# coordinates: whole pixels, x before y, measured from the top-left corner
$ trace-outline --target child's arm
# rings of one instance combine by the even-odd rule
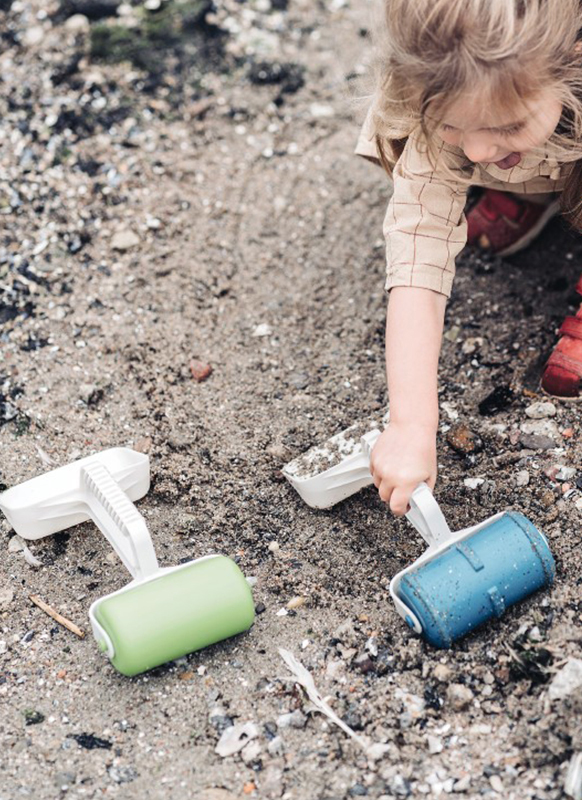
[[[437,474],[436,439],[438,417],[437,373],[447,296],[427,289],[400,286],[392,288],[389,297],[386,330],[386,361],[390,408],[390,421],[373,450],[371,460],[371,472],[382,499],[389,503],[394,514],[401,515],[406,512],[410,495],[419,482],[424,481],[433,489]]]

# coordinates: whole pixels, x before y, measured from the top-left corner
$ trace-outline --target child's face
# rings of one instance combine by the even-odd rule
[[[471,161],[482,163],[493,163],[502,169],[510,169],[518,164],[525,153],[544,144],[555,130],[562,112],[562,105],[553,92],[547,91],[539,94],[513,111],[496,111],[490,108],[484,108],[478,96],[461,97],[446,114],[444,119],[438,130],[439,135],[447,143],[461,148]]]

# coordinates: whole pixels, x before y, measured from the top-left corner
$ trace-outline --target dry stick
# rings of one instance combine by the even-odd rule
[[[33,595],[29,595],[29,599],[36,605],[56,621],[81,638],[85,638],[85,632],[69,620],[60,614],[37,596]]]

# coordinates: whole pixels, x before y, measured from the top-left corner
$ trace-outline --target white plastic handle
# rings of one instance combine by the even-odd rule
[[[81,481],[86,493],[85,500],[89,508],[92,519],[110,543],[132,576],[137,579],[145,578],[158,570],[158,564],[153,545],[145,520],[105,467],[98,460],[81,467]]]
[[[452,533],[441,511],[439,506],[427,484],[423,482],[415,489],[410,498],[410,510],[406,513],[406,517],[430,547],[441,545],[452,537]]]

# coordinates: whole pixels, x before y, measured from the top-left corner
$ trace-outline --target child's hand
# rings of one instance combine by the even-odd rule
[[[391,422],[379,438],[372,451],[370,462],[370,467],[374,482],[382,500],[388,503],[392,512],[399,517],[407,512],[410,495],[421,481],[425,481],[432,490],[435,484],[437,475],[436,432],[431,426],[424,426],[412,423]]]

